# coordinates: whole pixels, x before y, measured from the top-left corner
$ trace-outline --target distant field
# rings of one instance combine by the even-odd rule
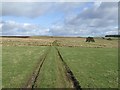
[[[113,40],[107,40],[107,38],[103,39],[99,37],[100,38],[93,38],[95,39],[95,43],[84,42],[86,41],[86,38],[70,37],[39,37],[23,38],[8,38],[4,37],[0,43],[1,44],[4,46],[51,46],[54,41],[56,40],[58,45],[58,46],[73,47],[87,47],[91,48],[89,47],[100,48],[106,48],[108,47],[113,48],[117,48],[118,46],[118,38],[110,38]]]
[[[118,39],[116,38],[112,38],[112,40],[110,40],[99,38],[95,38],[95,42],[85,42],[86,38],[74,37],[39,37],[21,38],[17,38],[13,37],[13,38],[4,37],[0,43],[1,46],[2,44],[2,87],[5,88],[33,88],[65,88],[75,88],[78,86],[73,84],[76,82],[72,79],[76,79],[78,82],[79,80],[79,85],[83,88],[117,88],[118,76]],[[68,72],[73,72],[73,76],[71,76],[72,74]]]

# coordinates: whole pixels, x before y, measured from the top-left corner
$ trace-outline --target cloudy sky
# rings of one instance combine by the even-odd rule
[[[2,2],[0,5],[2,5],[2,9],[0,9],[0,17],[2,17],[2,19],[0,21],[0,34],[3,35],[32,35],[40,35],[59,36],[102,36],[112,34],[118,34],[118,3],[116,2],[65,2],[19,2]]]

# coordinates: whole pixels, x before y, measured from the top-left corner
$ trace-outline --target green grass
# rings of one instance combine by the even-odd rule
[[[5,39],[3,43],[2,56],[2,87],[5,88],[18,88],[23,86],[26,82],[32,73],[33,69],[34,70],[35,66],[38,61],[40,57],[45,51],[47,47],[38,45],[51,45],[53,41],[58,41],[53,43],[54,46],[58,45],[65,46],[65,47],[58,47],[63,57],[63,58],[75,75],[75,76],[79,81],[82,88],[89,88],[87,87],[94,88],[107,88],[112,87],[110,88],[115,88],[117,87],[118,75],[118,49],[117,47],[118,43],[117,39],[112,40],[108,40],[99,38],[95,38],[95,43],[87,43],[85,42],[85,38],[50,38],[39,38],[38,40],[36,36],[33,40],[19,39],[16,38],[12,40],[12,39],[9,40]],[[37,84],[38,88],[40,87],[43,88],[63,88],[67,87],[67,88],[71,87],[71,84],[66,77],[65,70],[61,61],[54,47],[53,46],[47,57],[42,67],[36,84]],[[66,47],[67,46],[79,46],[77,47]]]
[[[17,47],[9,46],[10,47],[3,46],[2,49],[2,87],[5,88],[19,88],[23,86],[21,85],[24,85],[28,79],[32,72],[35,66],[35,65],[38,61],[40,57],[44,52],[45,51],[45,47],[29,47],[25,46],[21,47]]]
[[[2,46],[0,46],[0,90],[2,87]]]
[[[54,49],[53,51],[52,49],[53,52],[51,53],[52,52],[49,53],[46,59],[40,72],[39,79],[38,81],[40,81],[36,83],[39,84],[37,86],[41,88],[48,88],[53,87],[54,89],[55,85],[55,77],[56,79],[55,75],[56,77],[55,70],[55,64],[56,64],[54,59],[53,58],[55,57],[54,54],[51,54],[54,53]]]
[[[51,47],[51,50],[48,55],[44,63],[39,75],[37,83],[37,87],[40,88],[71,88],[72,86],[71,82],[69,82],[65,74],[65,69],[62,62],[61,61],[59,57],[55,48],[53,47]]]
[[[76,77],[79,81],[82,88],[89,88],[87,87],[94,88],[117,88],[118,82],[118,53],[117,48],[65,48],[61,47],[63,48],[59,48],[63,56],[63,57],[75,75]]]

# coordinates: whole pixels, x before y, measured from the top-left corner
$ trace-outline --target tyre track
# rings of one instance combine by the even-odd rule
[[[73,85],[73,87],[77,90],[82,90],[81,86],[80,86],[78,81],[71,70],[70,69],[66,63],[63,59],[63,58],[59,50],[57,50],[59,49],[55,47],[60,58],[63,63],[63,64],[65,67],[67,73],[67,77],[72,81]]]
[[[57,76],[58,82],[57,80],[58,84],[58,87],[61,88],[73,88],[73,85],[71,81],[67,76],[66,74],[66,70],[64,66],[63,67],[63,62],[61,62],[60,58],[55,47],[54,46],[56,58],[56,62],[57,68],[56,67],[57,72],[56,70]]]
[[[22,88],[32,88],[32,90],[35,86],[35,84],[39,75],[41,69],[46,58],[51,48],[50,46],[44,54],[43,54],[38,63],[36,66],[36,67],[32,74],[29,78],[27,82],[26,83]]]
[[[46,58],[49,53],[51,49],[51,47],[53,46],[56,50],[56,56],[57,54],[60,59],[58,60],[61,60],[63,66],[65,70],[65,74],[67,79],[68,79],[68,82],[72,82],[72,87],[76,89],[77,90],[82,90],[80,85],[79,84],[78,80],[76,78],[73,73],[68,66],[64,60],[60,52],[56,46],[57,42],[58,41],[54,41],[53,44],[53,45],[48,48],[47,51],[43,54],[38,63],[33,71],[32,75],[31,75],[26,83],[22,88],[29,88],[33,89],[37,87],[36,85],[38,84],[35,84],[39,81],[37,80],[40,75],[39,76],[42,67]],[[59,66],[59,70],[60,72],[60,68]]]

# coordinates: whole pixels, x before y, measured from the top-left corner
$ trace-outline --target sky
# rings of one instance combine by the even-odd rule
[[[1,2],[0,5],[2,5],[2,6],[0,10],[0,35],[17,36],[64,36],[84,36],[103,36],[111,34],[118,34],[118,3],[116,2]]]

